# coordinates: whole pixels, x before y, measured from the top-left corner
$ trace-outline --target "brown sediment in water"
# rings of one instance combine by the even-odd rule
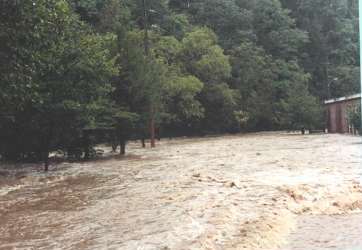
[[[361,210],[361,153],[359,137],[332,135],[297,136],[280,133],[263,133],[238,136],[169,140],[162,141],[156,149],[143,149],[137,144],[130,144],[131,157],[111,157],[104,160],[78,164],[74,163],[59,165],[56,170],[46,174],[36,171],[29,171],[15,177],[0,175],[0,249],[25,248],[50,249],[175,249],[271,249],[283,243],[292,229],[297,226],[299,215],[334,214],[345,214]]]
[[[307,249],[320,250],[330,250],[334,249],[339,250],[355,250],[362,249],[362,213],[351,213],[353,214],[333,215],[302,215],[298,217],[295,230],[289,235],[287,244],[283,245],[279,250],[303,250]]]

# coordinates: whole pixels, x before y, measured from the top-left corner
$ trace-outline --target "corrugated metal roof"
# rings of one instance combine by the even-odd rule
[[[327,100],[323,103],[327,104],[330,104],[340,102],[356,99],[360,99],[361,98],[361,94],[359,93],[360,94],[356,94],[348,96],[338,98]]]

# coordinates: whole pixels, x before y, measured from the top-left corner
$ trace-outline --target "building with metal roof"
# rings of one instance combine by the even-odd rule
[[[324,103],[326,107],[327,113],[327,128],[329,133],[349,133],[353,134],[357,133],[357,132],[353,125],[349,122],[348,115],[349,110],[357,108],[361,103],[361,94],[357,94],[333,99],[327,100]]]

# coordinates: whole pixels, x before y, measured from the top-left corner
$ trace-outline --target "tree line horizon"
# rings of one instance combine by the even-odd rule
[[[121,145],[120,153],[124,154],[126,141],[130,139],[142,139],[151,138],[151,146],[155,146],[154,138],[161,134],[169,137],[303,128],[320,129],[325,127],[323,101],[360,92],[358,24],[358,4],[356,0],[309,0],[299,1],[277,0],[39,0],[21,1],[1,0],[0,5],[0,160],[30,161],[47,160],[51,151],[60,150],[68,157],[81,158],[93,151],[93,144],[104,142]]]

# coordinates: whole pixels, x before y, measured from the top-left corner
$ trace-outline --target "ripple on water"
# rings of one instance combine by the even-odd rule
[[[344,250],[362,250],[362,213],[358,214],[336,215],[331,216],[327,215],[304,215],[299,217],[297,226],[289,238],[289,244],[284,247],[280,248],[280,250],[304,250],[308,249],[319,250],[329,250],[333,249]]]

